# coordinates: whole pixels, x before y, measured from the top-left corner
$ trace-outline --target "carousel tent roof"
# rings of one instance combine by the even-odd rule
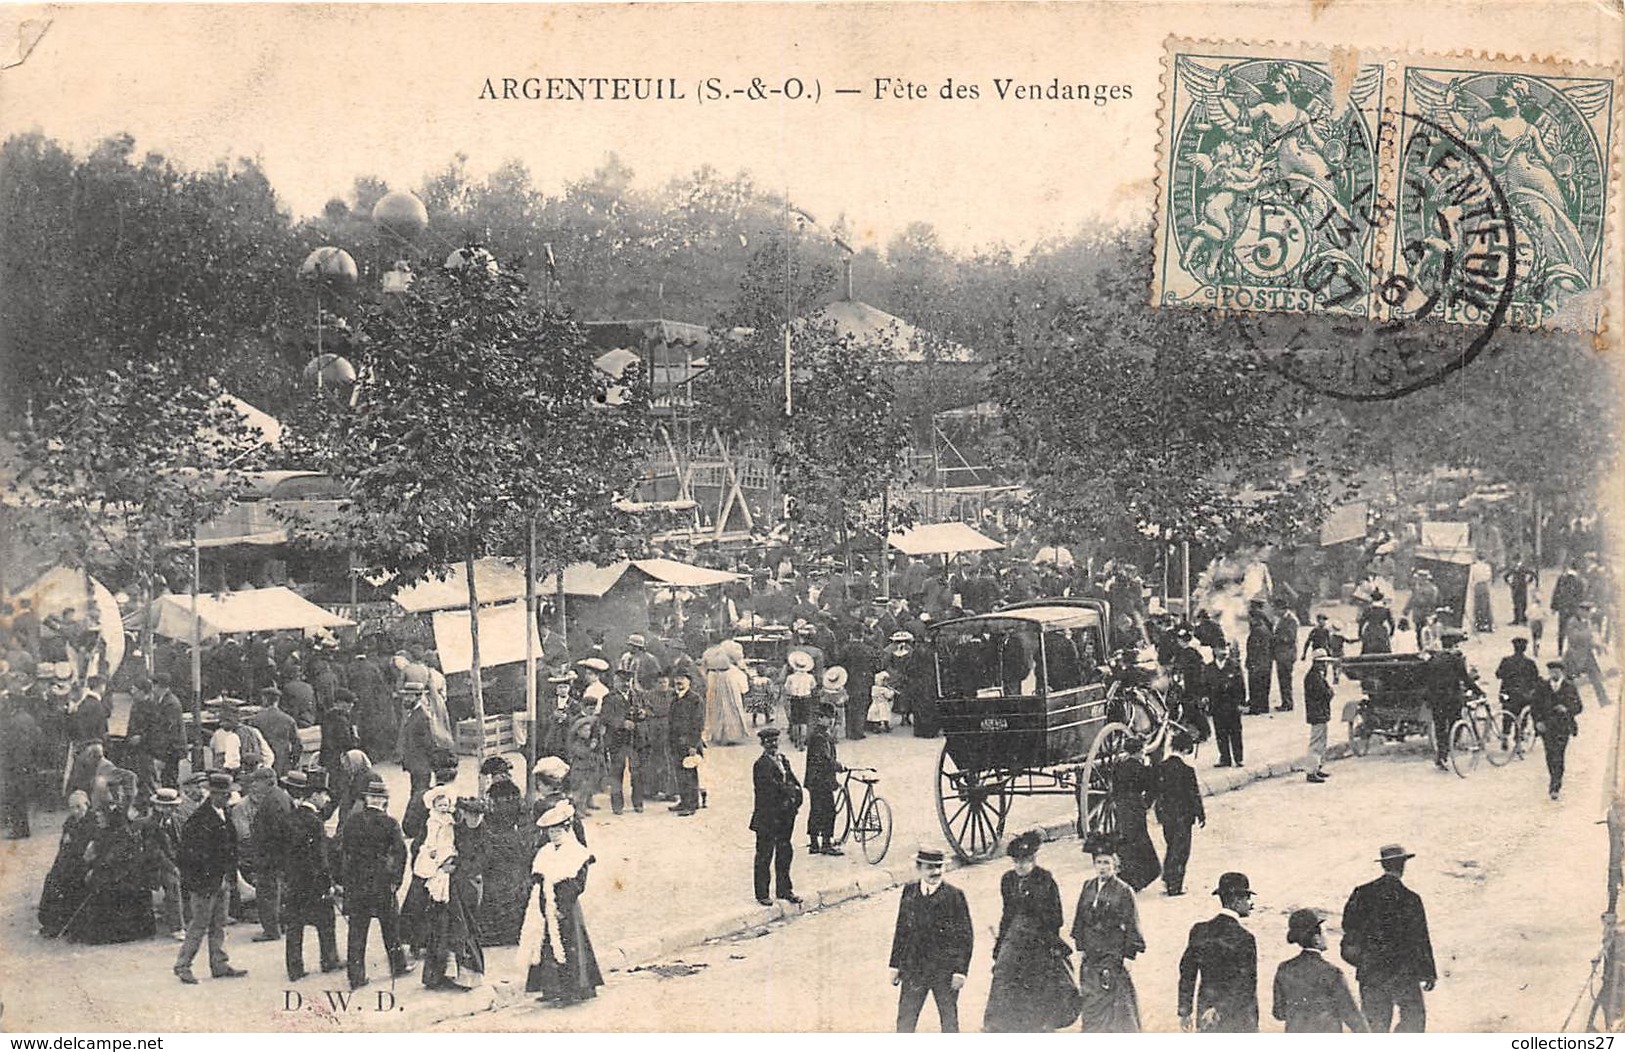
[[[201,638],[210,639],[223,634],[257,631],[270,631],[349,626],[354,622],[312,603],[285,587],[271,587],[214,595],[197,595],[197,617]],[[191,596],[167,594],[157,598],[150,608],[156,635],[188,641],[192,635]]]
[[[650,583],[673,587],[699,588],[722,584],[742,579],[741,575],[692,565],[668,559],[659,558],[617,562],[605,567],[597,567],[590,563],[578,563],[566,568],[564,576],[565,595],[593,598],[602,598],[630,571],[635,570]],[[552,594],[557,590],[557,578],[551,575],[538,585],[538,592],[544,596]]]
[[[920,524],[892,534],[888,539],[890,546],[908,555],[950,554],[1003,549],[1003,544],[990,538],[961,522]]]

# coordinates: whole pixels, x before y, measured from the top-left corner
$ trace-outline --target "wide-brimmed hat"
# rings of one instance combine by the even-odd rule
[[[786,660],[790,668],[799,672],[810,672],[815,666],[814,660],[810,654],[800,650],[789,652]]]
[[[1409,859],[1416,856],[1412,853],[1407,852],[1401,844],[1387,844],[1380,848],[1377,861],[1386,862]]]
[[[833,691],[843,689],[848,681],[848,675],[847,670],[840,666],[833,666],[825,670],[822,682],[824,688]]]
[[[568,776],[571,768],[567,762],[558,756],[549,755],[538,759],[532,769],[532,774],[553,781],[560,781]]]
[[[180,804],[181,796],[176,788],[164,787],[155,791],[151,798],[151,802],[156,806],[174,806]]]
[[[572,804],[567,800],[562,800],[545,811],[536,821],[536,826],[543,829],[563,826],[571,822],[575,815],[575,810]]]
[[[1251,894],[1252,890],[1247,876],[1243,873],[1231,871],[1222,874],[1212,894],[1224,898],[1240,894]]]
[[[1037,829],[1027,831],[1012,839],[1007,848],[1007,855],[1013,859],[1025,859],[1034,857],[1044,841],[1043,833]]]
[[[1307,946],[1315,934],[1320,931],[1323,923],[1322,919],[1317,912],[1311,909],[1302,908],[1293,911],[1289,917],[1286,939],[1289,943]]]
[[[594,657],[590,657],[575,662],[578,666],[598,673],[608,672],[610,668],[608,662],[601,658]]]

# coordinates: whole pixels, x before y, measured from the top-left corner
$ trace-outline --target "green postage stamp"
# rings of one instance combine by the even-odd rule
[[[1497,59],[1419,57],[1341,50],[1208,43],[1175,39],[1168,42],[1162,92],[1153,304],[1241,312],[1313,314],[1377,321],[1428,319],[1461,324],[1598,331],[1603,326],[1608,282],[1603,263],[1617,205],[1618,71]]]

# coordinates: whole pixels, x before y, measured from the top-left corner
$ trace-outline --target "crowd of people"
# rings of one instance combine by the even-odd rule
[[[533,805],[503,759],[487,760],[476,792],[457,785],[455,720],[467,712],[429,648],[278,634],[222,638],[200,657],[212,727],[194,730],[186,714],[194,692],[190,652],[169,644],[104,676],[86,631],[64,630],[59,648],[25,618],[7,625],[0,688],[0,773],[9,837],[27,837],[32,803],[65,798],[69,812],[38,902],[41,935],[80,942],[117,942],[168,935],[181,944],[173,970],[185,984],[205,940],[213,977],[240,976],[226,952],[225,924],[253,917],[257,941],[283,940],[289,981],[305,975],[304,929],[316,928],[321,970],[346,969],[352,988],[367,984],[366,946],[376,919],[392,976],[409,974],[421,959],[424,986],[454,992],[482,984],[488,947],[517,946],[527,988],[555,1005],[588,999],[602,982],[581,908],[592,863],[586,821],[605,796],[616,815],[657,801],[682,818],[708,805],[707,753],[758,738],[764,748],[753,769],[756,899],[794,901],[791,840],[805,793],[809,852],[840,855],[831,833],[841,742],[896,729],[936,737],[936,671],[923,641],[931,624],[1039,596],[1066,595],[1109,601],[1118,649],[1107,675],[1162,685],[1180,730],[1167,757],[1113,783],[1117,833],[1071,934],[1085,962],[1074,990],[1087,1028],[1127,1029],[1136,1012],[1123,961],[1133,956],[1133,896],[1161,877],[1166,895],[1182,895],[1194,828],[1206,823],[1190,755],[1195,741],[1215,738],[1220,768],[1245,764],[1243,716],[1303,707],[1310,732],[1309,782],[1325,782],[1326,727],[1340,657],[1426,648],[1440,721],[1477,687],[1460,656],[1461,629],[1436,627],[1440,607],[1424,573],[1413,578],[1404,617],[1433,608],[1416,628],[1396,619],[1380,586],[1357,593],[1355,632],[1319,613],[1305,632],[1296,596],[1269,592],[1249,600],[1243,639],[1231,639],[1211,610],[1177,619],[1152,600],[1133,566],[1107,564],[1098,570],[985,559],[960,567],[908,560],[886,582],[763,568],[724,594],[716,612],[659,634],[631,633],[618,654],[595,632],[569,642],[549,628],[541,632],[544,687],[536,725]],[[1581,707],[1573,679],[1586,678],[1606,705],[1596,654],[1609,629],[1595,590],[1569,569],[1554,585],[1559,656],[1544,681],[1523,652],[1541,636],[1520,637],[1497,673],[1512,704],[1534,706],[1558,794],[1563,750]],[[1008,877],[989,1029],[1023,1029],[1066,1012],[1030,999],[1032,989],[1058,990],[1059,898],[1026,854]],[[899,1026],[910,1025],[930,992],[948,1025],[959,971],[923,976],[904,948]],[[397,817],[377,765],[398,761],[410,785]],[[1539,616],[1533,577],[1513,591],[1515,625]],[[935,910],[936,883],[905,892],[905,910]],[[126,733],[110,734],[111,696],[129,695]],[[1311,955],[1318,925],[1300,918],[1297,942]],[[1162,858],[1149,836],[1148,815],[1163,827]],[[1340,1004],[1314,1018],[1356,1021]],[[346,954],[340,952],[336,916],[348,916]],[[801,778],[779,746],[804,754]],[[746,644],[771,639],[770,657]]]

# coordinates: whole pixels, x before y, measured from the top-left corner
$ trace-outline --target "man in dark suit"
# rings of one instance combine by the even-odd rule
[[[326,773],[318,770],[308,772],[294,809],[285,824],[284,845],[284,871],[286,886],[283,904],[283,920],[285,932],[285,963],[289,982],[296,982],[304,977],[303,941],[306,925],[313,926],[317,930],[323,973],[341,968],[337,950],[333,902],[334,886],[321,814],[330,800]]]
[[[1302,947],[1302,953],[1279,964],[1273,983],[1272,1015],[1283,1022],[1288,1033],[1340,1033],[1345,1026],[1351,1032],[1368,1033],[1367,1023],[1355,1004],[1346,978],[1338,967],[1321,956],[1327,946],[1320,916],[1312,909],[1297,909],[1289,917],[1287,941]]]
[[[1247,707],[1247,689],[1238,661],[1238,645],[1232,644],[1226,649],[1215,649],[1213,665],[1205,666],[1209,680],[1208,694],[1215,738],[1219,753],[1218,767],[1242,767],[1244,759],[1242,716]]]
[[[935,999],[942,1033],[958,1033],[958,996],[965,983],[974,946],[974,933],[965,893],[942,880],[946,861],[941,850],[921,848],[916,855],[917,878],[903,887],[889,961],[891,982],[900,988],[896,1027],[898,1033],[913,1033],[928,992]]]
[[[211,975],[216,978],[246,977],[247,971],[231,967],[225,947],[225,929],[229,899],[237,878],[238,850],[236,829],[227,813],[230,797],[236,787],[231,775],[217,771],[208,776],[208,798],[190,817],[183,828],[178,863],[183,891],[192,899],[192,915],[172,971],[187,985],[198,984],[190,966],[207,934]]]
[[[1294,706],[1294,692],[1293,677],[1295,664],[1298,658],[1300,623],[1294,611],[1289,607],[1282,612],[1273,629],[1273,656],[1281,700],[1275,711],[1290,711]]]
[[[753,884],[759,904],[771,906],[774,900],[769,896],[770,867],[780,899],[799,904],[801,899],[794,895],[790,871],[793,854],[792,840],[795,817],[801,805],[803,790],[788,761],[778,750],[780,731],[774,727],[766,727],[758,732],[763,751],[753,765],[754,806],[749,827],[756,835]]]
[[[351,750],[357,748],[357,737],[353,713],[354,695],[347,688],[334,688],[332,704],[320,717],[320,727],[319,766],[331,773],[338,771],[341,757]]]
[[[1527,653],[1529,640],[1523,637],[1514,637],[1511,642],[1514,651],[1501,659],[1497,666],[1496,676],[1500,683],[1500,689],[1506,698],[1505,708],[1512,713],[1519,713],[1532,704],[1542,683],[1539,669]]]
[[[1559,656],[1563,653],[1572,619],[1578,614],[1586,596],[1585,584],[1578,574],[1579,563],[1571,562],[1558,579],[1554,587],[1549,607],[1558,614],[1558,629],[1557,642]]]
[[[1251,600],[1249,615],[1249,629],[1245,657],[1247,676],[1249,714],[1263,714],[1269,711],[1270,680],[1273,667],[1274,625],[1265,610],[1263,600]]]
[[[1465,699],[1482,693],[1469,671],[1459,647],[1465,635],[1460,629],[1446,627],[1441,636],[1442,649],[1427,660],[1424,672],[1435,735],[1437,770],[1447,770],[1446,760],[1449,754],[1451,728],[1461,716]]]
[[[399,823],[386,813],[389,799],[384,779],[372,774],[365,790],[365,807],[350,819],[342,839],[340,872],[348,930],[347,947],[349,984],[352,990],[367,986],[366,947],[371,921],[377,918],[393,977],[404,976],[412,971],[400,942],[397,891],[403,877],[406,858],[406,844]]]
[[[401,688],[404,701],[410,708],[402,724],[400,737],[401,765],[408,774],[410,784],[409,799],[417,799],[432,786],[433,755],[436,747],[432,721],[428,712],[428,684],[424,682],[405,682]]]
[[[1167,896],[1184,895],[1183,883],[1191,849],[1193,824],[1205,825],[1205,810],[1195,773],[1187,761],[1194,745],[1184,732],[1176,732],[1173,738],[1173,752],[1158,765],[1156,776],[1156,791],[1154,811],[1165,837],[1166,849],[1163,865],[1163,879]]]
[[[704,755],[703,735],[705,715],[705,700],[692,689],[692,677],[686,670],[674,669],[671,677],[673,692],[667,723],[670,755],[678,790],[678,802],[669,809],[681,816],[691,816],[697,812],[700,804],[698,771],[690,759]]]
[[[1401,882],[1407,859],[1415,856],[1396,844],[1382,846],[1378,860],[1383,869],[1383,876],[1354,890],[1343,910],[1341,954],[1344,960],[1355,966],[1363,1014],[1374,1032],[1424,1032],[1426,1020],[1423,992],[1433,990],[1437,975],[1425,911],[1420,897]],[[1399,1010],[1397,1027],[1393,1025],[1395,1007]]]
[[[1221,909],[1217,917],[1193,925],[1179,966],[1178,1013],[1182,1030],[1189,1031],[1250,1033],[1258,1031],[1257,974],[1256,940],[1240,921],[1251,913],[1252,894],[1247,876],[1229,871],[1222,875],[1213,894],[1220,898]]]
[[[299,736],[297,721],[281,709],[282,693],[276,686],[269,686],[260,691],[261,711],[243,721],[258,730],[273,750],[275,772],[279,777],[300,766],[303,758],[303,743]]]
[[[1564,778],[1567,747],[1570,739],[1578,731],[1576,718],[1582,708],[1577,686],[1568,678],[1563,661],[1547,662],[1548,679],[1537,683],[1532,703],[1537,730],[1543,739],[1545,756],[1549,777],[1549,798],[1558,799]]]

